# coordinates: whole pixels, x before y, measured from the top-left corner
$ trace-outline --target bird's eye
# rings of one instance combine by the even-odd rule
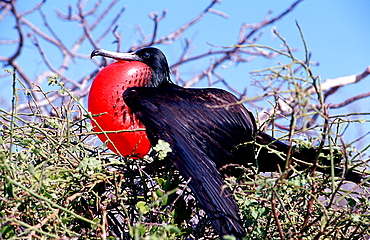
[[[143,58],[147,58],[146,59],[150,57],[150,53],[146,52],[143,53]]]

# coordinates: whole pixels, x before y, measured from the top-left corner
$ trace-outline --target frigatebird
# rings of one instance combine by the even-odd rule
[[[257,166],[260,172],[284,171],[287,160],[278,155],[275,150],[287,154],[291,146],[275,139],[257,128],[254,117],[234,95],[224,90],[212,88],[198,89],[181,87],[171,82],[169,66],[165,56],[161,50],[151,47],[147,47],[131,53],[117,53],[99,49],[93,51],[90,57],[99,56],[107,57],[122,61],[139,61],[149,66],[151,77],[145,86],[130,87],[122,93],[124,101],[132,112],[146,128],[146,133],[152,146],[156,145],[160,139],[170,144],[172,150],[167,157],[176,167],[185,180],[189,180],[189,186],[202,207],[207,214],[214,228],[220,236],[232,235],[239,239],[246,235],[237,206],[230,191],[225,187],[220,169],[229,164],[235,164],[243,166],[253,165]],[[295,150],[290,155],[301,160],[299,163],[302,168],[308,167],[301,162],[314,163],[318,158],[319,150],[312,148],[307,149]],[[362,179],[359,173],[349,171],[344,175],[345,179],[359,183]],[[268,148],[261,148],[256,155],[257,148],[253,143],[260,145],[268,146]],[[335,169],[337,175],[343,174],[340,168]],[[317,169],[323,172],[329,171],[326,167]]]

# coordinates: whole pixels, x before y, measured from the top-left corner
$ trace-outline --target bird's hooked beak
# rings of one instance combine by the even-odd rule
[[[134,53],[122,53],[114,52],[102,49],[95,49],[91,54],[91,58],[95,57],[96,56],[100,56],[114,59],[120,61],[142,61],[142,59],[133,52]]]

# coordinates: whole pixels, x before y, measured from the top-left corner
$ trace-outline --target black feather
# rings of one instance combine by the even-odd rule
[[[238,208],[229,190],[223,187],[224,183],[218,170],[226,162],[232,162],[233,150],[240,143],[254,140],[255,125],[248,111],[240,105],[235,105],[237,99],[232,95],[222,90],[214,89],[188,89],[177,87],[160,87],[158,88],[131,88],[124,92],[124,100],[131,110],[145,126],[147,134],[153,146],[161,139],[169,143],[172,150],[168,157],[175,165],[183,177],[187,180],[191,179],[189,185],[203,208],[208,215],[213,225],[220,235],[233,235],[239,238],[245,235],[240,218]]]

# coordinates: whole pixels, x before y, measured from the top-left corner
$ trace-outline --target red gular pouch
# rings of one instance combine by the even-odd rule
[[[92,121],[94,132],[111,131],[130,130],[145,129],[144,125],[130,111],[123,99],[123,94],[125,90],[131,87],[145,87],[152,76],[151,68],[144,63],[137,61],[120,61],[111,64],[102,69],[96,76],[91,86],[88,101],[88,109],[93,116],[94,121]],[[141,157],[147,154],[151,146],[145,131],[140,131],[98,134],[101,141],[107,141],[107,136],[114,144],[114,146],[109,142],[107,146],[110,150],[123,156],[134,155]]]

